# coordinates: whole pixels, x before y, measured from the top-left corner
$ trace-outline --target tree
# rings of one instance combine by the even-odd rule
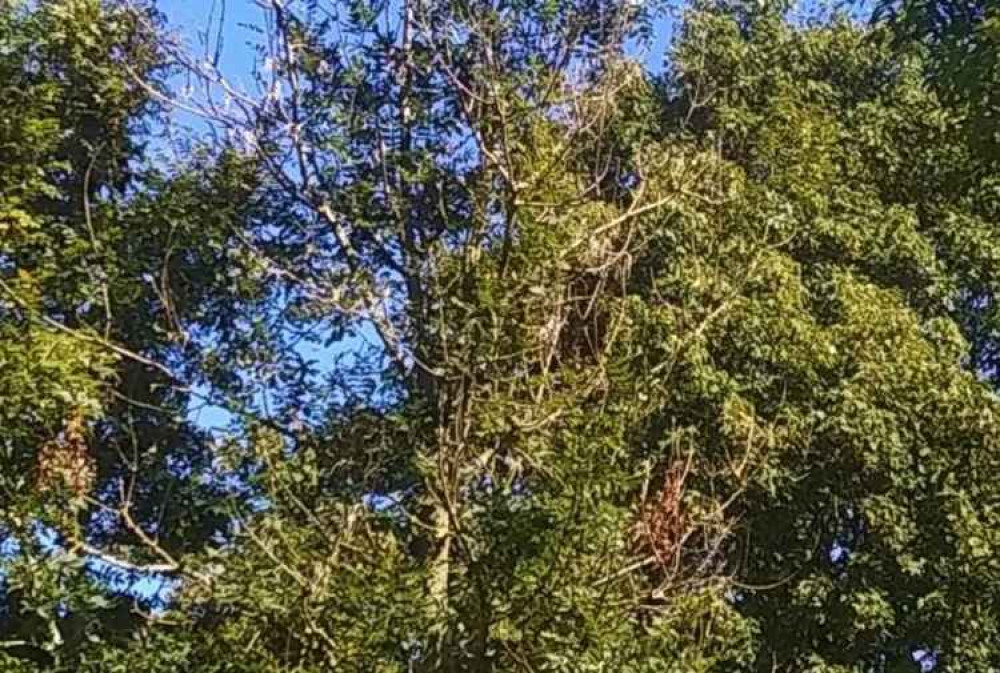
[[[655,80],[628,56],[626,45],[649,34],[654,8],[610,2],[267,3],[255,87],[242,90],[206,61],[160,40],[161,60],[180,67],[199,95],[183,98],[133,64],[126,83],[141,98],[203,115],[216,137],[178,171],[143,174],[112,211],[124,238],[145,241],[119,277],[123,288],[166,264],[158,236],[167,230],[175,303],[134,290],[115,305],[131,328],[94,334],[17,286],[16,318],[94,347],[85,361],[61,354],[51,387],[98,401],[122,363],[156,378],[176,410],[197,394],[228,410],[232,420],[210,443],[192,440],[200,460],[164,468],[187,494],[168,548],[140,544],[155,528],[112,503],[142,562],[166,552],[178,592],[160,615],[50,664],[81,670],[299,671],[813,671],[994,670],[998,623],[995,355],[996,180],[968,140],[972,116],[934,89],[935,51],[899,50],[882,25],[865,27],[838,15],[805,26],[788,19],[789,5],[704,1],[689,5],[665,75]],[[43,455],[47,441],[71,447],[87,422],[57,407],[47,435],[24,423],[23,456]],[[121,413],[95,403],[92,423]],[[152,34],[155,21],[139,13],[135,25]],[[11,261],[10,287],[27,264]],[[66,603],[66,588],[45,594]]]
[[[990,571],[975,557],[989,550],[992,455],[993,392],[980,381],[995,376],[989,357],[995,334],[988,328],[992,291],[983,285],[996,245],[986,222],[995,199],[963,137],[967,129],[962,110],[945,106],[924,83],[931,65],[888,49],[877,28],[868,32],[846,23],[795,31],[775,13],[762,12],[741,22],[726,12],[708,11],[689,22],[678,60],[679,97],[687,102],[689,132],[715,142],[749,179],[773,235],[783,241],[781,269],[766,286],[777,294],[716,338],[711,361],[728,363],[723,380],[743,401],[781,429],[775,478],[746,513],[746,571],[750,585],[742,606],[762,630],[758,667],[873,669],[906,666],[915,652],[934,653],[943,670],[988,670],[995,666],[996,597],[988,590]],[[980,252],[969,258],[973,237]]]
[[[384,365],[374,375],[388,388],[381,396],[351,391],[314,422],[316,400],[285,402],[279,382],[267,388],[275,403],[248,425],[232,459],[267,506],[257,515],[245,510],[239,543],[210,560],[223,568],[212,589],[192,585],[182,600],[199,646],[190,666],[273,670],[487,670],[519,667],[598,668],[611,662],[651,670],[665,665],[702,669],[748,657],[750,629],[726,600],[720,546],[726,540],[726,501],[707,492],[695,499],[702,513],[682,516],[680,506],[690,447],[681,435],[646,455],[631,443],[650,411],[631,408],[635,389],[616,352],[619,336],[630,328],[626,288],[633,242],[644,239],[652,215],[705,197],[695,186],[712,159],[697,154],[676,161],[669,149],[648,141],[656,101],[638,68],[621,56],[626,37],[640,30],[645,18],[629,5],[527,3],[516,8],[488,3],[405,5],[398,12],[358,3],[333,18],[305,6],[270,5],[259,99],[220,78],[213,66],[187,62],[209,93],[202,110],[260,164],[288,219],[247,233],[244,249],[281,282],[290,303],[277,306],[313,329],[367,333],[378,341]],[[313,407],[292,436],[269,427]]]
[[[236,265],[225,256],[226,225],[247,188],[238,164],[222,165],[206,162],[188,171],[152,166],[144,126],[156,111],[134,77],[159,77],[163,67],[149,11],[87,0],[36,3],[4,2],[0,7],[0,154],[0,349],[0,658],[4,671],[52,665],[74,670],[95,639],[125,640],[147,621],[141,615],[162,599],[148,595],[136,603],[128,594],[136,581],[156,582],[180,570],[185,554],[201,548],[228,524],[216,508],[226,489],[200,478],[211,465],[207,436],[184,418],[192,398],[172,366],[183,367],[184,330],[223,321],[233,312],[211,300]],[[226,305],[239,298],[227,290]]]

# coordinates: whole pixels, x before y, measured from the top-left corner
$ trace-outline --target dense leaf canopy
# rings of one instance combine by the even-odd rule
[[[264,2],[249,86],[227,79],[210,47],[197,57],[177,44],[154,8],[101,0],[0,1],[0,670],[21,673],[148,671],[210,673],[643,671],[990,672],[1000,667],[1000,266],[1000,174],[997,169],[998,19],[992,3],[915,0],[881,3],[870,18],[784,3],[696,0],[679,7],[605,1]],[[676,36],[655,75],[638,61],[672,8]]]

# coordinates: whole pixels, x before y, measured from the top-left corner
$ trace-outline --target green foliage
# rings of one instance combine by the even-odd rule
[[[994,3],[981,0],[963,2],[952,0],[885,0],[876,4],[875,19],[891,26],[897,45],[918,49],[930,55],[926,60],[928,72],[937,91],[966,118],[965,131],[974,151],[995,167],[1000,147],[1000,129],[996,121],[998,107],[997,86],[1000,81],[1000,13]]]
[[[991,225],[1000,211],[992,159],[968,141],[983,125],[971,94],[944,95],[950,22],[918,49],[840,16],[797,25],[782,4],[698,1],[689,5],[665,75],[656,82],[625,56],[624,44],[648,32],[651,11],[613,2],[445,2],[387,7],[357,1],[328,16],[296,3],[271,3],[258,100],[224,108],[211,96],[232,91],[212,67],[189,63],[152,35],[156,15],[84,0],[13,7],[0,18],[0,72],[12,102],[0,115],[0,146],[14,158],[0,169],[0,541],[0,665],[11,671],[192,671],[210,673],[469,671],[919,671],[921,652],[940,670],[995,671],[1000,614],[997,352],[1000,245]],[[224,141],[192,151],[178,167],[144,164],[140,120],[148,119],[160,61],[175,55],[206,93],[201,101]],[[170,600],[131,599],[125,591],[136,579],[170,578]],[[199,399],[226,411],[224,428],[196,428],[187,417]],[[39,479],[58,457],[72,457],[85,482]],[[988,46],[989,11],[976,17],[975,43]],[[121,58],[149,81],[146,88],[117,70]]]
[[[216,509],[225,489],[202,478],[211,465],[206,437],[184,419],[190,398],[166,364],[184,349],[183,330],[195,328],[218,287],[233,276],[219,236],[244,201],[249,173],[236,161],[203,161],[196,174],[165,166],[156,171],[144,166],[143,129],[154,109],[138,77],[157,81],[162,56],[154,38],[157,15],[144,9],[87,0],[3,4],[0,14],[0,154],[0,413],[0,644],[5,666],[76,669],[94,650],[132,639],[146,619],[140,616],[159,600],[149,596],[135,604],[126,594],[137,581],[156,582],[160,572],[176,572],[181,555],[201,548],[227,524]],[[216,310],[205,323],[226,319],[226,310]]]
[[[755,237],[776,246],[756,268],[769,281],[743,281],[757,291],[743,315],[744,297],[731,299],[733,322],[720,320],[706,338],[712,376],[785,436],[767,451],[777,453],[746,513],[745,569],[750,585],[743,604],[764,635],[759,665],[777,664],[795,670],[813,663],[876,671],[881,661],[906,663],[917,649],[934,650],[945,668],[987,670],[995,664],[987,643],[995,623],[995,598],[977,582],[990,572],[965,560],[966,535],[982,553],[981,537],[957,522],[966,517],[950,509],[951,498],[991,502],[995,400],[977,378],[993,376],[992,366],[977,353],[991,348],[991,337],[977,330],[983,308],[960,299],[981,292],[968,281],[969,260],[952,248],[956,213],[976,208],[954,192],[978,189],[975,161],[963,150],[959,118],[925,90],[917,61],[895,54],[849,23],[795,31],[774,15],[759,17],[749,33],[724,14],[710,12],[695,18],[689,32],[699,39],[681,44],[681,76],[694,91],[719,91],[719,100],[692,131],[716,136],[753,182],[751,203],[737,202],[741,219],[757,210],[768,224]],[[973,604],[978,617],[970,623],[944,615],[965,613]],[[732,61],[702,60],[706,48]],[[700,266],[720,266],[714,249]],[[974,348],[969,361],[962,327]],[[765,271],[780,260],[781,275]]]

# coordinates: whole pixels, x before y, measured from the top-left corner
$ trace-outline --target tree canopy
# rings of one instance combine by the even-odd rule
[[[998,17],[992,3],[916,0],[879,3],[871,15],[786,2],[696,0],[677,6],[604,0],[335,0],[267,0],[255,31],[255,64],[239,79],[224,71],[214,24],[199,52],[183,47],[155,7],[116,0],[0,0],[0,549],[0,670],[21,673],[148,671],[207,673],[646,671],[816,673],[997,670],[1000,664],[1000,229],[996,107]],[[666,54],[650,52],[670,15],[675,36]]]

